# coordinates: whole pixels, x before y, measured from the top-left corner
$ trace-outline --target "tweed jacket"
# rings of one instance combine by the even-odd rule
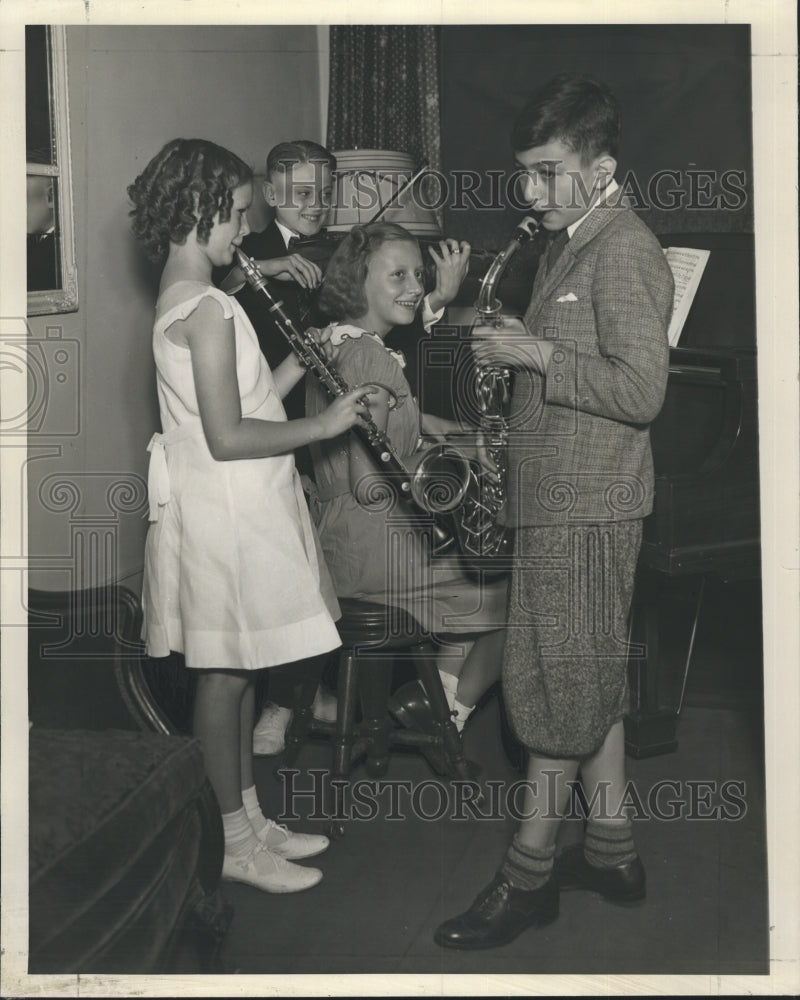
[[[527,370],[517,373],[512,390],[507,523],[520,526],[641,519],[652,510],[654,478],[648,426],[662,406],[666,388],[669,352],[667,334],[673,299],[673,279],[659,243],[647,226],[623,203],[610,201],[597,206],[581,223],[550,270],[543,256],[524,319],[531,336],[556,342],[544,377]]]

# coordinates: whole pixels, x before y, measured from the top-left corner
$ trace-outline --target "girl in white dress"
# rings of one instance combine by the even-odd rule
[[[288,421],[281,400],[305,373],[293,354],[272,373],[259,349],[256,333],[238,303],[211,285],[212,266],[231,265],[235,250],[248,230],[246,215],[252,196],[252,171],[239,157],[205,140],[177,140],[168,143],[127,190],[133,203],[132,229],[151,258],[163,263],[153,338],[162,429],[150,442],[149,500],[151,525],[146,544],[143,602],[145,621],[143,634],[150,657],[183,652],[187,667],[198,669],[193,729],[203,747],[206,769],[221,808],[225,837],[223,878],[244,882],[271,892],[293,892],[318,883],[321,871],[292,863],[325,851],[329,841],[322,836],[292,833],[262,815],[254,788],[252,757],[255,670],[327,653],[341,644],[334,622],[340,613],[295,471],[293,449],[343,434],[366,412],[363,387],[342,396],[315,417]]]

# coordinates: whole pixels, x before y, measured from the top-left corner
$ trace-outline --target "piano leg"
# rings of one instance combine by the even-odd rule
[[[629,685],[630,693],[629,710],[624,719],[626,753],[637,759],[673,752],[677,749],[676,731],[697,630],[698,619],[704,590],[705,578],[701,576],[696,598],[693,603],[691,631],[684,665],[680,698],[674,699],[670,684],[666,697],[663,691],[666,669],[661,640],[662,616],[666,577],[645,567],[640,567],[633,604],[631,634],[634,642],[629,661]]]
[[[698,593],[691,633],[684,668],[681,690],[677,710],[679,715],[683,705],[691,660],[697,632],[697,628],[706,584],[706,577],[702,575]]]

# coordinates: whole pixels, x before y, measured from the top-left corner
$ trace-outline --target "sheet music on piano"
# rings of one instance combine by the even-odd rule
[[[684,247],[669,247],[664,249],[664,253],[673,275],[675,286],[673,311],[668,331],[669,347],[677,347],[682,331],[710,254],[709,250]]]

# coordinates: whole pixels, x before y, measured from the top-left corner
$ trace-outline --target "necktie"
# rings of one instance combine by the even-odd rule
[[[552,270],[563,250],[569,240],[569,236],[566,228],[557,233],[556,237],[551,243],[548,255],[548,270]]]

